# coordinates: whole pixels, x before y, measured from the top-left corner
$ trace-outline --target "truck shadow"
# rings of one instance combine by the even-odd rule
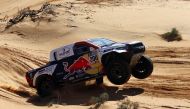
[[[56,94],[58,92],[58,96],[57,94],[53,95],[54,96],[42,98],[37,95],[33,96],[32,96],[26,101],[28,102],[34,104],[32,105],[41,106],[47,106],[51,104],[71,105],[89,105],[89,102],[92,97],[97,97],[101,95],[99,94],[105,93],[109,94],[109,101],[121,100],[127,97],[128,96],[135,96],[143,93],[144,91],[145,90],[141,88],[127,87],[120,89],[116,86],[104,86],[103,88],[99,86],[95,85],[90,85],[88,86],[84,86],[72,88],[68,87],[70,88],[65,87],[58,90],[57,90]]]

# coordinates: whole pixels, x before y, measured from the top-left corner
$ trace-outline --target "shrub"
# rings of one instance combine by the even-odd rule
[[[101,105],[105,103],[104,102],[108,101],[109,99],[109,94],[107,93],[102,93],[101,95],[97,97],[93,97],[90,99],[90,103],[93,104],[95,104],[94,107],[90,107],[89,109],[96,109],[100,108]]]
[[[124,100],[119,104],[117,109],[139,109],[139,104],[137,102],[133,102],[128,99],[127,99],[125,100]]]
[[[23,21],[25,18],[30,17],[31,21],[35,22],[38,21],[38,22],[43,21],[51,22],[54,20],[52,19],[54,16],[55,18],[58,13],[55,12],[55,8],[58,7],[60,7],[60,5],[57,5],[51,4],[47,2],[43,4],[40,9],[36,10],[31,10],[30,7],[25,8],[17,12],[17,13],[13,18],[9,19],[6,25],[5,30],[8,29],[14,25],[19,23]]]
[[[169,42],[172,41],[181,41],[182,39],[182,37],[178,30],[176,28],[172,28],[171,32],[168,32],[161,35],[161,37],[165,40]]]

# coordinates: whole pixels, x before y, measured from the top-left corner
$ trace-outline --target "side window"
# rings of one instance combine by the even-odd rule
[[[91,51],[89,54],[90,60],[91,63],[95,63],[98,58],[97,56],[97,52],[94,50],[95,51]]]
[[[76,46],[74,49],[75,54],[78,55],[82,55],[90,52],[90,51],[89,47],[85,46]]]

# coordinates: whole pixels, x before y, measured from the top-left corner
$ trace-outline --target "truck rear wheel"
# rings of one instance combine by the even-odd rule
[[[142,56],[138,63],[132,68],[132,75],[136,78],[140,79],[144,79],[148,77],[152,74],[153,70],[153,63],[151,59],[146,56]]]
[[[114,60],[116,61],[111,61],[109,65],[107,66],[106,71],[108,80],[112,83],[117,85],[121,85],[125,83],[129,80],[131,75],[128,67],[130,66],[127,64],[127,62],[120,60]]]
[[[45,77],[41,78],[38,79],[40,79],[37,84],[37,94],[42,97],[44,97],[52,95],[52,93],[54,89],[55,86],[54,83],[53,79],[49,77]]]

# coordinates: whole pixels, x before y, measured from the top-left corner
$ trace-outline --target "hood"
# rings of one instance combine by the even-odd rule
[[[126,50],[127,48],[126,44],[122,43],[117,43],[107,46],[102,47],[101,50],[103,52],[107,52],[115,50]]]

